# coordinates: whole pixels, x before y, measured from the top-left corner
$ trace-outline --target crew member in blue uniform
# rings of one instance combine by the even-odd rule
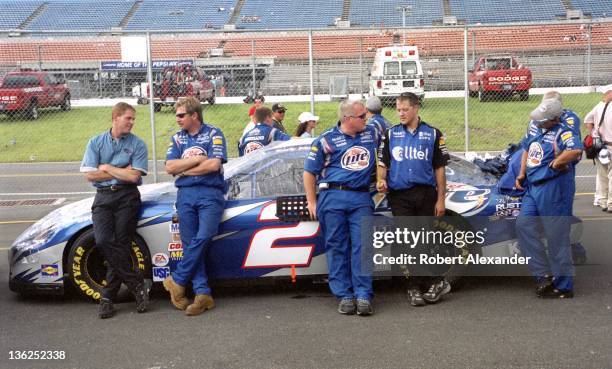
[[[444,137],[440,131],[421,120],[419,116],[420,101],[417,95],[410,93],[404,93],[397,98],[396,105],[400,123],[390,128],[382,139],[378,154],[379,158],[377,173],[377,191],[388,192],[388,202],[394,216],[443,216],[445,212],[446,183],[445,166],[450,158],[445,143]],[[408,277],[408,292],[412,306],[424,306],[426,302],[433,303],[438,301],[442,296],[450,291],[450,284],[441,276],[413,276]]]
[[[370,179],[375,165],[375,154],[380,138],[376,129],[366,125],[366,109],[361,101],[347,100],[341,103],[339,109],[339,124],[323,133],[315,140],[305,161],[304,182],[309,211],[313,220],[318,218],[325,241],[325,246],[329,271],[329,285],[332,292],[339,300],[338,311],[343,314],[371,315],[373,311],[371,300],[373,296],[372,279],[362,262],[361,226],[362,218],[373,215],[374,205],[369,192]],[[316,188],[317,184],[320,191],[317,201]]]
[[[385,119],[382,113],[383,108],[381,100],[376,96],[372,96],[367,99],[366,103],[367,115],[367,124],[374,126],[378,130],[381,137],[384,136],[386,131],[390,126],[389,122]]]
[[[225,137],[220,129],[204,122],[202,118],[202,110],[200,102],[194,98],[186,98],[176,104],[176,120],[181,129],[172,137],[166,160],[166,171],[176,177],[175,184],[178,188],[176,206],[179,219],[179,228],[183,249],[183,257],[172,274],[164,280],[163,285],[170,292],[172,304],[180,310],[185,310],[187,315],[197,315],[214,307],[205,267],[206,251],[218,229],[224,207],[224,199],[225,187],[222,166],[227,160],[227,154]],[[191,282],[196,297],[191,305],[185,296],[185,286]]]
[[[131,245],[136,228],[141,204],[140,194],[137,186],[142,183],[142,176],[147,174],[148,165],[146,144],[138,137],[131,133],[135,120],[135,109],[127,103],[120,102],[112,108],[112,129],[89,140],[80,169],[97,190],[92,207],[93,228],[96,242],[108,263],[106,279],[97,313],[101,319],[113,317],[115,311],[112,302],[120,288],[122,281],[126,284],[129,290],[135,295],[138,313],[146,311],[148,302],[148,295],[152,282],[144,279],[142,273],[132,268]]]
[[[570,224],[575,176],[571,167],[582,155],[582,143],[569,127],[560,121],[563,111],[561,102],[556,99],[545,99],[531,114],[531,119],[540,128],[535,135],[531,135],[522,142],[524,151],[522,157],[521,170],[516,182],[517,188],[521,188],[526,178],[527,191],[523,199],[521,211],[516,224],[517,235],[522,253],[531,258],[528,265],[537,283],[536,296],[551,298],[573,298],[573,280],[574,270],[570,245]],[[547,240],[547,251],[541,241],[540,226]]]
[[[286,141],[292,138],[291,137],[279,129],[273,127],[272,111],[266,107],[260,107],[255,111],[254,118],[256,122],[255,127],[250,130],[240,139],[238,147],[239,155],[240,157],[260,149],[274,141]]]

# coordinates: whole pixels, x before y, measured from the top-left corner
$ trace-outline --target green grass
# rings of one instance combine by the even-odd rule
[[[0,115],[0,162],[57,161],[80,161],[88,139],[110,127],[111,107],[75,108],[67,113],[54,109],[40,110],[41,116],[36,122]],[[540,100],[540,96],[533,96],[527,101],[495,101],[482,103],[470,98],[469,109],[470,133],[470,150],[502,150],[508,143],[516,142],[524,135],[530,111],[536,107]],[[447,145],[454,151],[464,151],[464,102],[462,98],[426,99],[420,114],[422,119],[440,129],[445,134]],[[204,106],[204,120],[221,128],[228,140],[228,153],[230,157],[237,156],[237,142],[248,119],[249,104]],[[168,107],[161,112],[155,114],[156,124],[157,158],[164,159],[170,136],[178,129],[173,114]],[[575,111],[582,119],[601,98],[601,94],[564,94],[564,105]],[[315,132],[320,133],[335,124],[338,102],[315,103],[315,114],[322,118]],[[148,106],[138,106],[135,126],[133,132],[147,142],[151,156],[151,135]],[[284,124],[292,135],[295,131],[298,114],[311,108],[309,103],[285,103],[288,109]],[[389,121],[395,123],[399,120],[393,107],[386,107],[383,113]]]

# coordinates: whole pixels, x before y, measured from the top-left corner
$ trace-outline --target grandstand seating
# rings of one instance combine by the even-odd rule
[[[367,0],[351,0],[351,4],[349,18],[351,25],[365,27],[389,27],[402,26],[402,11],[397,9],[400,6],[410,6],[411,8],[406,14],[405,21],[407,26],[430,26],[434,20],[441,20],[444,14],[443,4],[442,0],[427,0],[423,1],[411,0],[381,0],[374,2]]]
[[[305,1],[283,0],[245,0],[243,7],[236,23],[236,28],[258,30],[264,29],[317,28],[322,28],[333,26],[335,19],[342,15],[343,0],[311,0]]]
[[[42,3],[42,1],[11,1],[9,2],[0,2],[0,29],[15,29],[31,15]]]
[[[571,0],[572,4],[574,8],[582,10],[584,14],[590,14],[592,18],[599,18],[612,17],[612,5],[609,1],[595,0]]]
[[[133,4],[133,0],[128,1],[124,0],[89,1],[47,1],[47,7],[40,15],[33,20],[27,28],[33,30],[100,30],[118,26]]]
[[[452,14],[461,20],[465,20],[467,24],[488,23],[521,22],[544,21],[555,20],[555,16],[567,14],[565,8],[561,0],[490,0],[486,1],[478,0],[450,0]]]
[[[228,22],[236,2],[236,0],[215,0],[211,1],[203,0],[176,0],[172,1],[160,0],[145,0],[141,4],[128,23],[125,29],[134,30],[165,30],[221,28]]]

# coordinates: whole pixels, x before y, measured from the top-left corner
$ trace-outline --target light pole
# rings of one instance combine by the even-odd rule
[[[396,10],[402,12],[402,18],[403,38],[403,44],[406,45],[406,29],[405,31],[406,25],[406,15],[411,15],[411,11],[412,7],[411,5],[401,5],[396,7]]]

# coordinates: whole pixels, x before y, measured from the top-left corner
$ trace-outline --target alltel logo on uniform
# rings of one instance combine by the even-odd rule
[[[401,161],[405,159],[412,160],[428,160],[429,158],[428,154],[430,149],[426,149],[423,151],[419,150],[414,147],[394,147],[392,150],[392,154],[393,158],[397,161]]]
[[[360,146],[356,146],[348,149],[343,155],[341,159],[341,164],[342,168],[352,171],[359,171],[367,168],[370,162],[370,155],[369,151],[365,148]]]

